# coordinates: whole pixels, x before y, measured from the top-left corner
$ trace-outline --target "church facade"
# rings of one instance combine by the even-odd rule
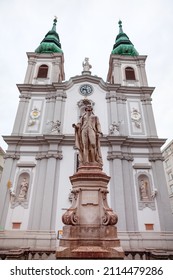
[[[73,198],[69,177],[78,170],[78,151],[75,144],[73,123],[77,123],[84,112],[87,104],[92,105],[94,113],[99,117],[103,134],[100,138],[103,161],[103,171],[111,177],[109,185],[109,204],[118,216],[117,229],[121,244],[125,252],[137,251],[141,252],[162,250],[166,252],[173,251],[173,223],[163,166],[163,159],[160,148],[166,140],[158,138],[152,107],[152,95],[154,88],[148,85],[145,67],[146,56],[139,55],[128,37],[123,31],[121,21],[119,21],[119,33],[116,38],[110,58],[107,79],[106,83],[102,78],[92,75],[90,62],[88,58],[84,58],[82,73],[65,81],[64,64],[64,57],[56,27],[56,18],[52,28],[48,33],[35,51],[27,53],[28,63],[24,84],[17,84],[20,94],[20,99],[12,134],[3,138],[9,146],[5,157],[5,164],[0,187],[0,250],[7,250],[25,248],[29,250],[54,251],[58,245],[63,226],[62,215],[71,205]]]

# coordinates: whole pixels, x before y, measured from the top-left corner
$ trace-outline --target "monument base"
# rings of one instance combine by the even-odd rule
[[[56,259],[124,259],[124,253],[122,248],[121,248],[119,239],[117,237],[117,230],[115,226],[63,226],[63,236],[61,240],[58,248],[56,252]]]
[[[117,236],[117,229],[115,225],[118,221],[118,217],[108,205],[107,200],[107,185],[110,179],[102,170],[101,166],[94,164],[90,165],[80,166],[77,172],[72,176],[69,177],[72,184],[72,192],[73,198],[71,207],[62,215],[62,220],[65,225],[63,228],[63,234],[58,247],[56,254],[57,259],[111,259],[124,259],[124,254],[122,249],[120,246],[120,242]]]

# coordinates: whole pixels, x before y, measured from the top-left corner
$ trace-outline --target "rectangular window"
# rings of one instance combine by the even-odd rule
[[[12,229],[20,229],[21,225],[21,222],[13,222],[12,225]]]
[[[145,224],[146,231],[147,230],[154,230],[154,224]]]

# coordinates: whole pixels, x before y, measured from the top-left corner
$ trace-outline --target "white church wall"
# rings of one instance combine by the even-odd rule
[[[74,133],[74,129],[72,127],[72,123],[74,123],[78,122],[78,108],[77,104],[79,101],[84,99],[84,98],[79,92],[80,85],[82,85],[82,83],[78,83],[80,84],[76,84],[71,88],[67,90],[67,97],[65,107],[64,126],[63,133],[66,134],[72,134]],[[99,118],[101,125],[102,131],[105,135],[106,134],[108,133],[107,122],[108,124],[107,115],[107,106],[105,98],[105,92],[98,86],[94,84],[90,83],[92,85],[93,89],[93,94],[87,97],[87,99],[91,100],[95,103],[94,108],[94,112]]]

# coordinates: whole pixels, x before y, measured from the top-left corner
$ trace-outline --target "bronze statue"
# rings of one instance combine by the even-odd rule
[[[94,115],[92,106],[91,105],[87,105],[85,109],[85,112],[81,118],[80,117],[79,123],[71,125],[75,128],[75,145],[79,151],[79,160],[80,164],[95,164],[102,165],[102,158],[100,148],[100,144],[99,137],[103,135],[101,131],[101,129],[98,117]]]

